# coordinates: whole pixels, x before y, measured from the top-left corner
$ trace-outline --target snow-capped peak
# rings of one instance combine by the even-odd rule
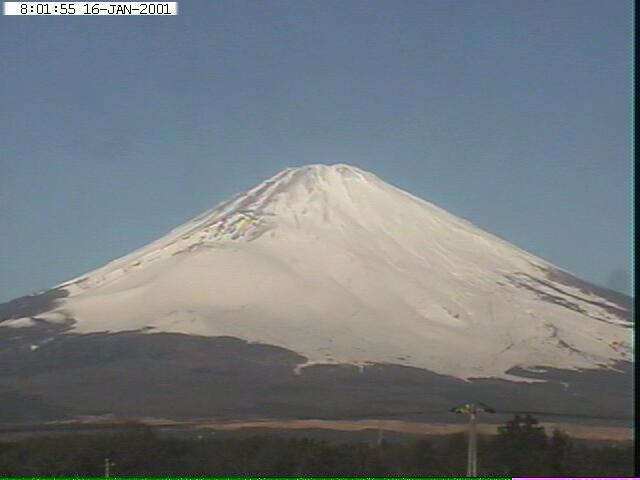
[[[372,174],[351,166],[340,164],[290,168],[169,232],[166,236],[99,269],[60,285],[70,294],[48,318],[73,318],[76,332],[136,330],[176,332],[212,336],[224,335],[284,347],[304,355],[310,363],[397,363],[462,377],[487,376],[510,377],[505,372],[515,366],[542,366],[566,368],[599,368],[629,358],[629,324],[624,311],[613,301],[564,281],[561,270],[429,203],[388,184]]]

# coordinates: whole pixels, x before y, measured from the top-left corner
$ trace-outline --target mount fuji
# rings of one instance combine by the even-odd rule
[[[591,284],[472,225],[358,168],[341,165],[290,168],[173,230],[160,239],[102,267],[43,292],[0,305],[0,399],[11,405],[9,419],[63,418],[84,414],[253,417],[337,416],[350,412],[443,407],[473,394],[498,403],[575,409],[577,399],[588,412],[605,413],[630,408],[631,308],[629,297]]]

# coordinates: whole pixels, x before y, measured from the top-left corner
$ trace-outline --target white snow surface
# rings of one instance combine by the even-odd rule
[[[581,307],[578,312],[544,300],[530,290],[517,286],[508,278],[521,278],[524,283],[541,279],[550,284],[544,269],[560,269],[470,224],[355,167],[339,164],[286,169],[254,188],[180,226],[158,240],[103,267],[60,285],[70,293],[52,312],[37,317],[54,321],[72,317],[76,333],[142,330],[210,336],[227,336],[284,347],[308,358],[304,365],[335,363],[361,364],[384,363],[412,366],[461,378],[492,377],[525,380],[506,373],[511,367],[610,368],[619,360],[630,360],[630,324],[594,302],[609,304],[606,300],[562,284],[563,297]]]
[[[34,319],[30,317],[22,317],[22,318],[7,320],[2,323],[2,326],[8,328],[25,328],[32,327],[37,324]]]

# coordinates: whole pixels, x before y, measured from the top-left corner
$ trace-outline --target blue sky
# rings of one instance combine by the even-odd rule
[[[0,17],[0,225],[0,301],[43,289],[87,271],[140,246],[236,192],[243,191],[285,167],[316,163],[352,163],[588,280],[621,289],[631,262],[631,88],[632,2],[589,1],[309,0],[184,0],[176,17]]]

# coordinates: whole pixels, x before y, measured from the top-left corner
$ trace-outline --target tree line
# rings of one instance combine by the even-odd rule
[[[360,442],[336,443],[307,437],[287,438],[272,434],[241,438],[181,438],[157,434],[149,430],[128,433],[42,436],[0,442],[0,476],[104,476],[105,458],[109,458],[111,476],[424,476],[465,476],[467,443],[466,434],[456,434],[437,442],[425,438],[410,442],[395,442],[383,441],[374,445]],[[532,416],[516,416],[498,429],[497,435],[479,437],[478,454],[478,475],[483,476],[547,476],[626,477],[633,476],[633,452],[631,446],[595,446],[576,441],[558,429],[548,434]]]

